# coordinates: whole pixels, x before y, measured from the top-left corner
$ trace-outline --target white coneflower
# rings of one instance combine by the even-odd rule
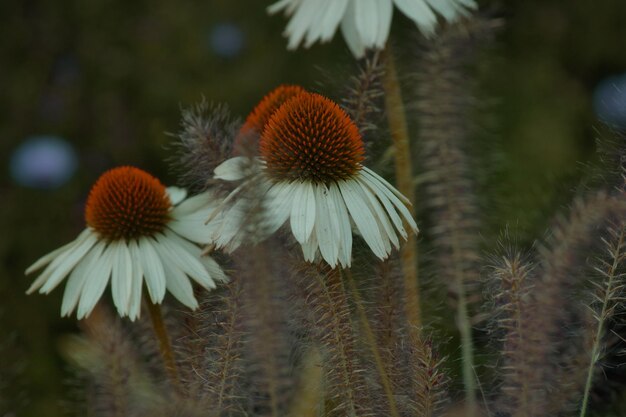
[[[244,190],[246,182],[258,184],[257,192],[264,193],[266,232],[273,233],[289,219],[293,235],[301,245],[306,260],[313,261],[318,251],[326,262],[333,267],[339,264],[347,268],[351,264],[352,223],[376,256],[384,260],[394,247],[399,248],[399,235],[406,240],[407,234],[403,221],[416,233],[417,227],[406,206],[409,202],[392,186],[382,178],[361,164],[364,158],[363,142],[356,125],[338,105],[321,95],[304,92],[286,101],[269,119],[260,138],[260,156],[255,163],[244,157],[230,158],[215,169],[215,178],[230,181],[245,180],[226,200],[231,200]],[[218,216],[222,219],[229,219],[231,224],[223,227],[216,239],[216,244],[231,250],[238,246],[245,216],[245,198],[241,198]],[[251,171],[259,176],[246,179]]]
[[[140,316],[142,286],[145,281],[150,298],[155,305],[162,301],[167,290],[182,303],[191,308],[198,307],[189,277],[208,289],[215,288],[215,281],[225,281],[226,277],[217,263],[209,257],[201,256],[200,244],[209,243],[207,238],[211,233],[210,226],[205,225],[205,220],[216,206],[207,192],[185,200],[186,191],[175,187],[166,189],[158,180],[142,170],[132,167],[118,167],[103,174],[94,185],[88,197],[85,214],[87,227],[74,241],[44,256],[27,269],[27,274],[48,265],[28,290],[29,294],[37,290],[41,293],[49,293],[69,275],[64,294],[61,311],[62,316],[70,315],[77,307],[77,317],[81,319],[89,315],[111,280],[113,301],[121,317],[128,316],[132,321]]]
[[[362,57],[367,48],[383,49],[389,34],[394,4],[404,14],[416,23],[420,31],[428,35],[434,32],[437,21],[437,13],[450,23],[477,6],[474,0],[281,0],[268,7],[268,13],[273,14],[283,10],[291,18],[284,33],[289,38],[288,49],[295,49],[302,43],[308,48],[317,41],[326,42],[331,40],[340,24],[343,35],[353,54],[358,58]]]

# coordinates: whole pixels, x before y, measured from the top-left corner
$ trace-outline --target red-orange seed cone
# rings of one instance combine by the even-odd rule
[[[361,168],[361,163],[364,159],[364,148],[362,139],[357,127],[347,114],[336,103],[318,94],[304,92],[285,102],[271,117],[263,131],[260,142],[260,152],[267,165],[268,174],[278,179],[295,180],[307,180],[319,183],[327,183],[353,177]]]
[[[165,188],[160,181],[149,174],[137,168],[127,166],[112,169],[104,173],[93,186],[88,197],[85,213],[86,223],[104,238],[109,240],[124,239],[129,239],[152,235],[163,230],[170,219],[169,211],[171,207],[171,203]]]

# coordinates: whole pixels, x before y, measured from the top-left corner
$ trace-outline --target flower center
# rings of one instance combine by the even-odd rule
[[[170,218],[171,203],[164,186],[158,180],[142,170],[132,167],[118,167],[106,172],[100,177],[92,188],[87,200],[85,215],[87,224],[95,230],[104,238],[108,240],[114,240],[123,239],[128,240],[144,236],[152,236],[157,233],[163,231]]]
[[[296,180],[307,180],[319,183],[327,183],[352,177],[360,170],[364,155],[363,142],[357,127],[345,112],[334,102],[318,94],[302,93],[283,104],[272,116],[263,131],[260,142],[260,152],[267,165],[268,172],[277,179]]]
[[[260,135],[270,118],[279,107],[286,101],[306,91],[302,87],[295,85],[280,85],[265,96],[247,117],[241,131],[252,130],[256,130]]]

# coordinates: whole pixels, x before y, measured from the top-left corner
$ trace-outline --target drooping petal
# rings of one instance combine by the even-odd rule
[[[315,232],[319,245],[320,252],[322,256],[330,266],[334,268],[337,264],[339,249],[339,226],[335,215],[336,209],[327,187],[323,184],[315,185],[316,213]]]
[[[354,8],[356,28],[362,42],[366,48],[370,48],[374,46],[376,42],[378,25],[377,2],[386,1],[389,0],[352,0],[356,7]]]
[[[368,176],[372,185],[377,187],[378,191],[386,196],[400,212],[410,226],[414,233],[417,233],[418,229],[414,219],[405,205],[398,197],[398,196],[409,205],[411,203],[403,196],[397,190],[381,177],[364,167],[362,171],[364,175]]]
[[[414,21],[419,28],[424,34],[429,35],[433,33],[437,20],[436,16],[429,6],[425,2],[424,0],[394,0],[395,5],[399,8],[401,12]]]
[[[220,227],[215,229],[212,236],[212,240],[218,248],[224,248],[228,251],[234,250],[236,247],[232,243],[233,239],[240,230],[240,229],[244,227],[243,221],[246,215],[247,202],[243,197],[234,203],[229,209],[221,212],[215,220],[220,221]]]
[[[154,247],[155,242],[152,238],[146,237],[139,240],[137,248],[132,250],[136,250],[142,264],[142,271],[143,271],[149,295],[153,303],[160,304],[165,296],[166,288],[166,280],[163,266],[160,258]]]
[[[369,203],[370,207],[377,218],[379,223],[382,227],[389,239],[396,249],[399,248],[399,241],[394,229],[389,220],[389,218],[383,209],[379,201],[370,190],[367,186],[364,185],[362,181],[357,180],[356,182],[361,186],[361,191],[366,197]]]
[[[202,263],[209,273],[211,277],[214,281],[224,282],[225,283],[229,281],[227,276],[217,262],[209,256],[204,255],[199,257],[200,262]]]
[[[43,267],[51,262],[63,253],[74,246],[79,239],[80,241],[80,234],[77,239],[49,253],[45,255],[39,259],[29,267],[26,269],[25,274],[27,275]],[[89,233],[87,229],[80,233],[81,235]]]
[[[383,49],[386,43],[389,36],[392,19],[393,11],[393,4],[392,0],[377,1],[377,4],[378,9],[377,11],[378,19],[377,32],[375,41],[374,46],[379,49]]]
[[[95,234],[91,232],[85,235],[85,237],[78,240],[75,246],[53,261],[49,266],[51,272],[45,283],[38,292],[42,293],[48,293],[54,289],[71,271],[75,266],[92,247],[97,242],[97,238]]]
[[[199,244],[207,244],[212,243],[212,237],[218,227],[220,226],[219,222],[213,221],[207,223],[207,219],[218,209],[218,205],[215,200],[216,197],[209,193],[202,193],[187,200],[182,203],[172,211],[172,219],[167,225],[169,228],[185,238]]]
[[[61,316],[69,316],[76,307],[78,303],[83,288],[88,278],[106,246],[104,242],[99,242],[89,251],[72,272],[66,284],[62,302],[61,311]]]
[[[244,179],[248,175],[246,167],[247,169],[253,162],[248,157],[239,156],[228,159],[214,169],[214,178],[229,181],[236,181]]]
[[[385,246],[381,238],[381,234],[376,219],[369,209],[367,204],[356,190],[357,185],[349,181],[340,181],[338,183],[343,199],[356,226],[365,241],[372,250],[376,256],[382,259],[386,258],[387,254],[385,250]]]
[[[350,0],[345,15],[341,22],[341,30],[346,43],[353,55],[357,58],[362,58],[365,53],[365,46],[357,29],[355,10],[355,2]]]
[[[187,195],[187,191],[185,189],[178,187],[173,186],[165,188],[172,205],[175,206],[177,205],[184,200]]]
[[[284,35],[289,38],[287,48],[292,50],[297,48],[302,42],[308,30],[316,24],[317,13],[319,13],[318,0],[302,0],[301,4],[296,8],[285,30]]]
[[[112,276],[111,280],[112,288],[112,298],[119,314],[123,317],[128,315],[129,304],[132,288],[132,262],[128,248],[124,240],[110,243],[112,254]]]
[[[272,234],[282,226],[288,219],[292,211],[292,207],[294,203],[294,196],[297,189],[297,185],[284,181],[280,181],[268,190],[265,201],[267,206],[266,213],[267,233]]]
[[[110,245],[103,250],[101,255],[97,260],[92,269],[92,273],[88,276],[87,280],[84,284],[80,297],[77,313],[77,317],[79,320],[89,315],[102,295],[109,281],[113,265],[113,252]]]
[[[295,193],[291,216],[291,226],[294,236],[299,243],[304,243],[309,237],[313,229],[315,222],[316,210],[315,197],[312,184],[308,182],[297,184],[297,189]]]
[[[309,237],[307,241],[301,244],[304,259],[309,262],[315,262],[315,256],[319,247],[316,235],[315,230],[314,230]]]
[[[174,265],[176,266],[205,288],[212,289],[216,287],[215,283],[204,266],[199,260],[200,250],[192,244],[184,241],[184,240],[171,232],[166,232],[165,236],[158,241],[170,255]]]
[[[293,12],[293,8],[297,6],[302,0],[281,0],[269,6],[266,9],[269,15],[274,14],[286,9],[287,14],[291,14]]]
[[[337,184],[333,183],[329,188],[330,195],[335,204],[336,213],[335,213],[339,226],[339,240],[340,238],[338,259],[343,267],[350,267],[352,254],[352,233],[351,224],[348,212],[342,196]]]
[[[177,299],[183,304],[192,309],[196,309],[198,305],[193,293],[193,288],[189,279],[184,272],[167,261],[162,263],[163,265],[166,277],[166,282],[167,290]],[[167,253],[161,245],[154,245],[157,250],[165,260],[169,259]]]
[[[309,47],[318,40],[322,42],[327,42],[332,38],[336,31],[348,5],[348,0],[322,0],[318,5],[320,12],[316,20],[317,24],[313,25],[309,30],[306,39],[305,47]]]
[[[396,210],[386,194],[379,190],[379,184],[373,183],[369,176],[365,175],[360,175],[358,179],[361,183],[367,186],[383,205],[389,217],[393,223],[396,229],[405,240],[406,240],[408,236],[403,224],[402,220],[398,214]],[[398,201],[399,204],[403,204],[402,203]]]
[[[140,255],[137,242],[133,240],[128,245],[129,255],[130,253],[132,271],[131,278],[131,290],[129,302],[128,315],[129,319],[133,321],[139,317],[141,312],[141,305],[143,281],[143,276],[144,274],[141,259],[137,257]]]

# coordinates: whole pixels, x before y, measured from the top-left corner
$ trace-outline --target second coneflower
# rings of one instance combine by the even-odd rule
[[[283,103],[268,120],[260,139],[260,157],[253,163],[247,158],[237,157],[227,160],[215,169],[215,177],[227,181],[246,180],[251,167],[257,166],[262,185],[259,189],[265,193],[264,204],[266,211],[266,233],[273,233],[289,220],[292,233],[301,246],[306,260],[313,261],[318,253],[331,266],[350,267],[352,251],[352,223],[374,254],[384,260],[394,247],[399,248],[399,236],[407,239],[406,222],[413,233],[417,233],[417,226],[406,207],[410,202],[385,180],[363,165],[364,155],[363,143],[357,127],[345,112],[335,103],[321,95],[303,92]],[[231,238],[244,226],[240,224],[228,233],[215,237],[216,243],[231,250],[236,247]],[[242,219],[241,206],[236,203],[219,216],[227,219]],[[239,186],[228,200],[246,188]]]
[[[132,321],[140,316],[143,283],[145,282],[151,302],[155,304],[161,303],[167,290],[186,306],[196,308],[198,304],[194,295],[190,278],[209,290],[216,287],[215,281],[225,281],[226,277],[219,265],[210,257],[202,256],[199,245],[210,243],[211,226],[205,225],[204,220],[218,205],[207,192],[186,199],[186,190],[174,187],[165,188],[160,181],[144,171],[133,167],[118,167],[103,174],[94,185],[88,197],[85,213],[87,227],[74,241],[44,256],[27,269],[27,274],[47,266],[27,291],[49,293],[69,276],[65,290],[61,310],[63,316],[69,315],[75,308],[79,319],[88,317],[110,282],[114,303],[120,316],[128,316]]]

